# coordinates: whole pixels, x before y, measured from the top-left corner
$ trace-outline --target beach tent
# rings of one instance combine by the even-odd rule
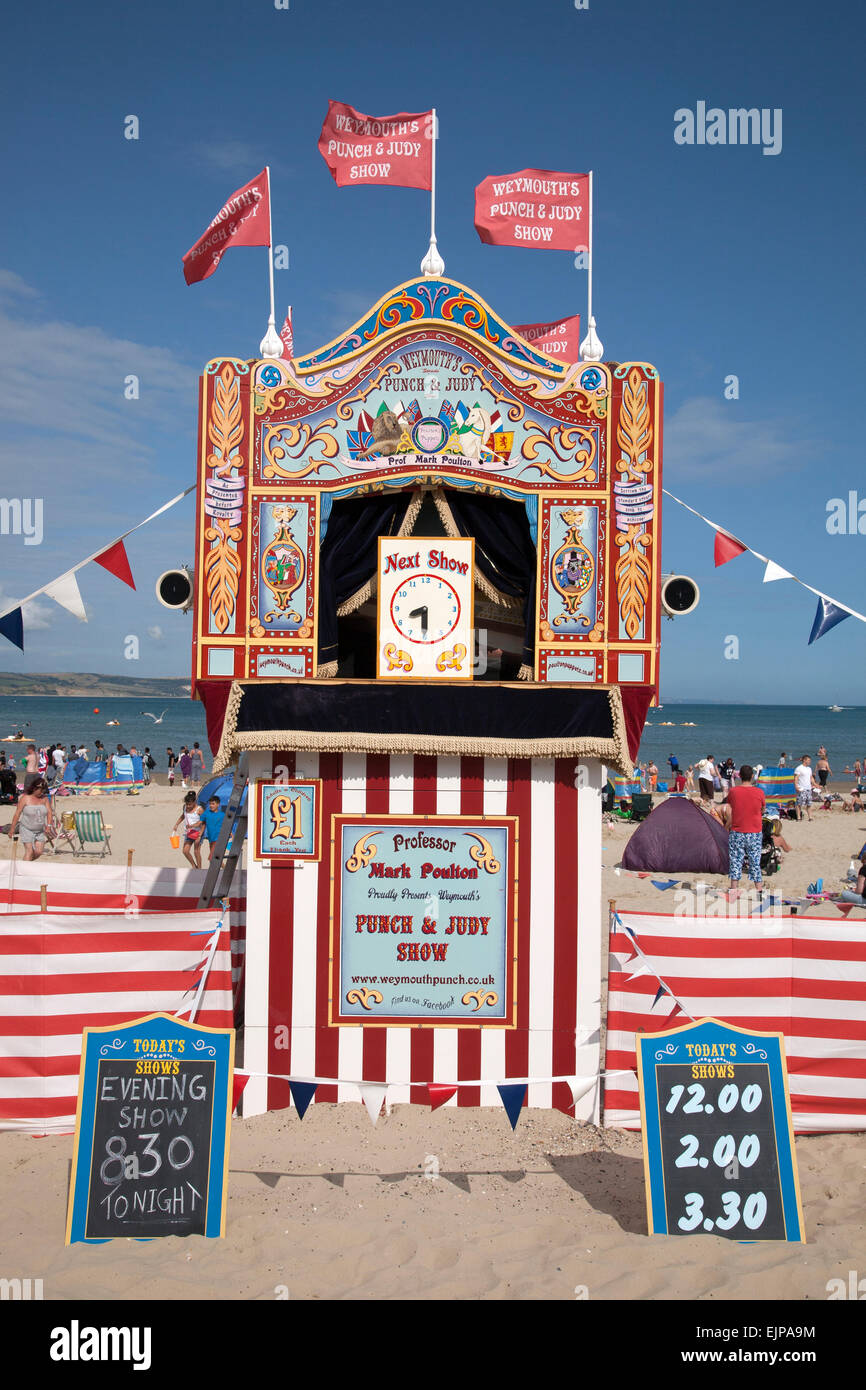
[[[635,793],[640,793],[642,789],[640,781],[628,779],[617,775],[614,779],[615,792],[617,799],[630,797]]]
[[[764,767],[755,781],[755,785],[764,792],[768,799],[776,799],[782,797],[793,797],[796,793],[793,769],[786,767]]]
[[[144,785],[142,757],[127,755],[115,755],[106,762],[95,762],[80,758],[70,761],[65,765],[62,782],[65,787],[86,790],[97,788],[108,791],[133,787],[140,787]]]
[[[634,870],[656,872],[702,872],[728,875],[729,864],[727,833],[720,824],[693,802],[679,798],[671,798],[658,805],[632,835],[622,855],[622,867]]]

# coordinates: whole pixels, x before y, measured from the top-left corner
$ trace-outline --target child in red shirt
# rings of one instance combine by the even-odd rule
[[[731,789],[726,799],[730,817],[729,836],[729,855],[730,897],[734,897],[738,891],[744,859],[748,859],[749,880],[757,886],[763,882],[760,862],[762,842],[762,822],[765,805],[765,796],[761,790],[751,785],[754,768],[745,764],[740,770],[740,785]]]

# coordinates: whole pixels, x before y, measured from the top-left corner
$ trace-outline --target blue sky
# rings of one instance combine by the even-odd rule
[[[290,270],[276,272],[277,321],[292,302],[298,352],[324,344],[392,286],[415,274],[426,247],[428,196],[402,188],[337,189],[315,147],[329,96],[373,115],[438,107],[440,126],[437,234],[448,274],[473,287],[509,322],[539,321],[586,310],[586,278],[567,254],[482,246],[473,228],[473,187],[487,175],[529,167],[596,172],[594,307],[607,358],[652,360],[666,381],[665,486],[813,585],[865,611],[866,536],[827,534],[827,501],[854,491],[863,500],[863,300],[862,7],[848,0],[834,7],[831,24],[806,0],[735,0],[725,5],[598,0],[577,11],[572,0],[419,3],[292,0],[287,11],[266,0],[154,0],[146,6],[46,4],[6,16],[3,95],[5,213],[0,234],[0,496],[44,498],[44,542],[0,535],[0,608],[29,593],[157,507],[194,479],[197,373],[219,352],[254,357],[267,320],[266,251],[231,250],[208,282],[186,287],[180,259],[234,189],[271,164],[275,241],[290,246]],[[747,555],[714,572],[711,530],[670,502],[665,504],[664,567],[696,577],[703,600],[694,616],[663,625],[662,697],[866,704],[866,625],[850,619],[808,648],[815,599],[789,582],[761,586],[762,566]],[[136,595],[92,565],[78,576],[91,621],[85,627],[48,600],[32,606],[23,654],[2,641],[0,669],[186,675],[191,621],[159,608],[152,587],[162,569],[193,558],[192,498],[129,541]],[[767,157],[759,146],[682,146],[674,142],[674,112],[706,106],[782,109],[782,153]],[[140,661],[123,659],[126,635],[140,637]],[[140,400],[123,399],[128,374],[140,376]],[[124,118],[139,117],[140,139],[124,140]],[[739,377],[739,400],[724,399],[727,375]],[[739,637],[739,660],[724,659],[728,636]]]

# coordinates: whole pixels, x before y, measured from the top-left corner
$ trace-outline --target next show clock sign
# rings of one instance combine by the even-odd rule
[[[472,679],[473,655],[474,539],[416,536],[397,539],[379,538],[377,673],[378,677],[420,679]]]

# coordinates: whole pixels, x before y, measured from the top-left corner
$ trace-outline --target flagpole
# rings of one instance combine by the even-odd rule
[[[445,266],[442,258],[438,251],[435,229],[436,164],[436,148],[438,137],[438,120],[435,107],[432,111],[431,137],[432,141],[431,160],[431,220],[430,239],[428,251],[420,267],[423,275],[438,279],[444,272]]]
[[[588,329],[587,334],[580,346],[580,361],[602,361],[604,348],[595,331],[596,323],[592,310],[593,245],[593,171],[590,169],[588,176],[588,201],[589,205],[588,228],[588,298],[587,313]]]
[[[275,324],[273,248],[270,173],[269,166],[265,166],[268,192],[269,226],[268,249],[270,301],[270,312],[266,334],[260,344],[260,356],[265,357],[278,357],[282,355],[283,343],[276,331]]]

